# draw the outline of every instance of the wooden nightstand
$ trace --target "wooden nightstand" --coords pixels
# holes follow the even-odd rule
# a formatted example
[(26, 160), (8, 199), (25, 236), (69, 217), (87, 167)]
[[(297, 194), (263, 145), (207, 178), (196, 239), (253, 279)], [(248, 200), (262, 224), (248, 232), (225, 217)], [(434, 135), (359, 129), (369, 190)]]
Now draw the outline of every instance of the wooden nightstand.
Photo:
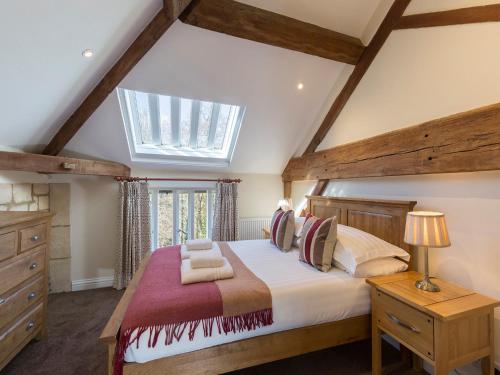
[(270, 239), (270, 230), (266, 228), (263, 228), (262, 231), (263, 231), (264, 239)]
[(436, 375), (447, 375), (448, 371), (482, 358), (482, 373), (494, 375), (494, 307), (499, 306), (500, 302), (472, 291), (438, 279), (432, 280), (442, 288), (440, 292), (428, 292), (415, 288), (415, 281), (423, 276), (416, 272), (406, 272), (387, 276), (370, 278), (366, 280), (372, 287), (371, 295), (372, 301), (372, 374), (377, 375), (381, 374), (381, 334), (385, 332), (420, 357), (434, 366)]

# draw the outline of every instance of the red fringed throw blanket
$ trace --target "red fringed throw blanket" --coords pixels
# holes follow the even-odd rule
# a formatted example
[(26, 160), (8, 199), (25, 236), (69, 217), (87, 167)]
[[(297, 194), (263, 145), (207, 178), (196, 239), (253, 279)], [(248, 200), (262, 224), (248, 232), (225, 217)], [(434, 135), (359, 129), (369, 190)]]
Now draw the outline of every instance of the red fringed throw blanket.
[(161, 331), (166, 333), (165, 345), (169, 345), (186, 335), (193, 341), (197, 327), (202, 325), (204, 337), (211, 336), (215, 329), (220, 333), (250, 331), (273, 323), (271, 294), (266, 284), (252, 273), (226, 243), (222, 242), (219, 246), (223, 255), (227, 258), (233, 268), (235, 278), (210, 282), (182, 285), (180, 272), (181, 260), (179, 245), (156, 250), (152, 255), (128, 307), (120, 329), (115, 357), (115, 375), (122, 375), (125, 350), (132, 344), (139, 346), (139, 339), (144, 334), (148, 335), (147, 347), (156, 347)]

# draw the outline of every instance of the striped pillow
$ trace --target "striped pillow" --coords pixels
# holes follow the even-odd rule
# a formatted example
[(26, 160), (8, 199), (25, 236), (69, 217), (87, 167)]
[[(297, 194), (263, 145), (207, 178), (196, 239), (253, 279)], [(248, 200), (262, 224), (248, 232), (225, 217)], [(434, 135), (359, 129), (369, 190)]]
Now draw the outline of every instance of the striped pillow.
[(332, 268), (333, 255), (337, 238), (337, 218), (334, 217), (326, 219), (322, 219), (312, 216), (305, 221), (301, 234), (299, 259), (300, 260), (313, 266), (324, 273), (328, 271)]
[(270, 232), (270, 239), (271, 243), (278, 247), (281, 251), (287, 251), (291, 249), (294, 233), (295, 226), (294, 221), (294, 214), (293, 209), (285, 212), (280, 208), (274, 214), (271, 221)]

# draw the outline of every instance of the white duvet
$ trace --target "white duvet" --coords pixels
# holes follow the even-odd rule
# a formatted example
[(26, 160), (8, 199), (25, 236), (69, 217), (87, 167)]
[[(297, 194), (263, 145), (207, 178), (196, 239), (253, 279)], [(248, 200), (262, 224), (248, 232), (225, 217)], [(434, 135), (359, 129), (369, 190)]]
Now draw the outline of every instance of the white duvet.
[(353, 278), (345, 272), (335, 268), (325, 274), (298, 260), (298, 249), (285, 253), (281, 252), (267, 240), (252, 240), (229, 243), (232, 249), (252, 272), (267, 284), (272, 296), (274, 324), (248, 332), (220, 334), (215, 329), (212, 337), (204, 337), (201, 325), (197, 329), (194, 340), (189, 342), (188, 335), (184, 335), (180, 341), (164, 346), (164, 332), (161, 333), (157, 345), (153, 348), (148, 348), (148, 335), (141, 335), (139, 346), (131, 345), (125, 353), (125, 361), (142, 363), (156, 359), (197, 350), (234, 341), (275, 332), (340, 320), (369, 313), (370, 307), (369, 287), (363, 278)]

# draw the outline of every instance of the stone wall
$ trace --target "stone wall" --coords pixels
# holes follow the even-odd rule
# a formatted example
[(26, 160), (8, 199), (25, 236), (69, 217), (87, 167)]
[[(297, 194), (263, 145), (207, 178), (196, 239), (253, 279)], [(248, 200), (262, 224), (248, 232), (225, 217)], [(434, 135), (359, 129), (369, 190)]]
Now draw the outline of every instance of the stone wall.
[(67, 291), (71, 291), (71, 280), (70, 271), (71, 263), (70, 228), (70, 183), (64, 183), (51, 184), (43, 183), (15, 183), (13, 184), (0, 184), (0, 211), (52, 211), (55, 215), (52, 221), (49, 266), (49, 291), (52, 293)]

